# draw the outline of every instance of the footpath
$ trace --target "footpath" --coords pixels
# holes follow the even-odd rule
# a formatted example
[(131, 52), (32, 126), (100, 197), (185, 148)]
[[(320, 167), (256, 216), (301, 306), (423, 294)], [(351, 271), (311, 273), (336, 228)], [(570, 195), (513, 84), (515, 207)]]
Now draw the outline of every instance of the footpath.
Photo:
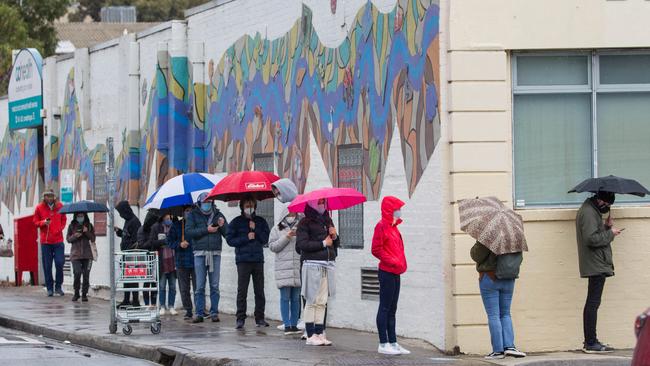
[(330, 347), (310, 347), (300, 340), (300, 335), (286, 336), (275, 327), (279, 322), (272, 322), (269, 328), (256, 328), (249, 319), (245, 331), (235, 331), (235, 320), (233, 316), (221, 313), (221, 322), (215, 323), (208, 321), (198, 324), (191, 324), (183, 320), (181, 315), (163, 317), (161, 334), (152, 335), (148, 326), (135, 324), (132, 335), (123, 335), (120, 327), (117, 334), (110, 334), (108, 330), (110, 313), (108, 301), (92, 298), (86, 303), (73, 303), (70, 296), (47, 298), (41, 287), (0, 288), (0, 326), (27, 332), (31, 334), (127, 356), (134, 357), (170, 366), (235, 365), (401, 365), (456, 365), (460, 366), (487, 365), (569, 366), (574, 365), (605, 366), (625, 366), (630, 365), (632, 351), (621, 351), (608, 356), (585, 355), (577, 352), (538, 354), (519, 360), (511, 359), (487, 362), (479, 356), (447, 356), (432, 346), (419, 340), (399, 339), (399, 343), (413, 352), (407, 356), (386, 356), (377, 354), (376, 334), (344, 329), (327, 328), (328, 338), (335, 343)]

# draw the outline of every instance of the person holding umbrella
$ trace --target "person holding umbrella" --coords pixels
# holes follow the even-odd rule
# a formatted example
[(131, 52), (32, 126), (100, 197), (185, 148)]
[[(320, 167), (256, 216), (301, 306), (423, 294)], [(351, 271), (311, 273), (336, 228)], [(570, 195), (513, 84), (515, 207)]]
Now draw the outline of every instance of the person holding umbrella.
[[(72, 300), (74, 302), (78, 301), (80, 297), (80, 288), (81, 290), (81, 298), (82, 302), (88, 302), (87, 294), (89, 289), (89, 278), (92, 265), (93, 255), (91, 247), (91, 243), (95, 241), (95, 234), (94, 229), (86, 212), (79, 212), (74, 215), (74, 219), (68, 227), (67, 236), (67, 241), (71, 243), (70, 260), (72, 264), (74, 279), (73, 283), (74, 293)], [(81, 279), (83, 276), (83, 286), (81, 286)]]
[(237, 322), (236, 329), (241, 330), (245, 325), (248, 287), (252, 276), (255, 299), (255, 322), (258, 327), (268, 327), (269, 325), (265, 320), (264, 268), (264, 246), (268, 244), (270, 231), (265, 219), (254, 214), (257, 207), (257, 201), (252, 195), (240, 200), (239, 206), (241, 211), (241, 215), (232, 220), (228, 227), (227, 244), (235, 249), (237, 270), (238, 274), (237, 301)]
[[(47, 296), (51, 297), (55, 293), (61, 296), (65, 296), (62, 289), (63, 279), (63, 267), (65, 259), (64, 252), (63, 233), (67, 220), (66, 216), (58, 211), (64, 206), (57, 200), (53, 190), (49, 189), (43, 193), (43, 201), (36, 206), (33, 217), (33, 221), (36, 227), (40, 228), (40, 240), (42, 256), (42, 261), (47, 292)], [(56, 279), (54, 280), (52, 274), (52, 265), (53, 261), (56, 271)]]
[(175, 250), (176, 265), (179, 289), (181, 296), (182, 304), (185, 311), (184, 320), (190, 320), (193, 316), (193, 310), (191, 294), (192, 290), (196, 291), (196, 277), (194, 267), (194, 259), (193, 248), (191, 242), (187, 240), (185, 235), (186, 219), (192, 209), (192, 206), (185, 206), (184, 211), (183, 218), (179, 221), (174, 222), (169, 234), (168, 241), (169, 247)]
[(197, 282), (195, 294), (195, 302), (196, 316), (192, 322), (197, 323), (203, 322), (205, 314), (205, 297), (206, 275), (209, 279), (210, 287), (210, 317), (213, 322), (219, 322), (218, 307), (220, 297), (219, 288), (222, 242), (222, 238), (226, 238), (227, 232), (227, 220), (214, 204), (214, 200), (206, 200), (209, 194), (205, 192), (198, 196), (195, 208), (188, 214), (185, 231), (186, 237), (190, 239), (194, 252), (194, 265)]

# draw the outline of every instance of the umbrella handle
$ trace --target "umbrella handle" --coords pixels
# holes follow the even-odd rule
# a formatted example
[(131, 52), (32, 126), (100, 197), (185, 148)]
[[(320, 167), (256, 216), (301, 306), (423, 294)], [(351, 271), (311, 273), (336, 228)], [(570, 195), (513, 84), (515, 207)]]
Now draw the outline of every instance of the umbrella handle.
[(184, 231), (185, 219), (183, 219), (182, 222), (182, 242), (184, 242), (185, 241), (184, 236)]

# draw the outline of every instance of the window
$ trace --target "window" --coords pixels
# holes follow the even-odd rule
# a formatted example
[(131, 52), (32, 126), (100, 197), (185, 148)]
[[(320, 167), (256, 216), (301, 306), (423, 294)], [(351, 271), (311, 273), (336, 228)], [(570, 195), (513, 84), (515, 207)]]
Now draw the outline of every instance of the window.
[[(650, 185), (650, 143), (650, 82), (650, 52), (589, 52), (565, 54), (514, 54), (513, 59), (513, 93), (514, 191), (516, 206), (520, 208), (547, 205), (557, 206), (579, 204), (586, 195), (568, 194), (568, 190), (586, 178), (612, 174), (637, 179), (641, 184)], [(638, 197), (622, 196), (616, 202), (640, 202)]]
[[(353, 188), (362, 191), (363, 152), (360, 144), (352, 145), (340, 145), (338, 148), (338, 187), (345, 188)], [(339, 224), (338, 231), (342, 248), (362, 249), (364, 245), (363, 228), (363, 204), (339, 211)]]
[[(268, 200), (259, 201), (257, 207), (256, 211), (256, 215), (263, 217), (267, 222), (267, 223), (271, 229), (274, 224), (274, 200), (270, 199), (266, 199)], [(274, 173), (274, 161), (273, 154), (254, 154), (254, 170), (261, 171), (269, 172)]]

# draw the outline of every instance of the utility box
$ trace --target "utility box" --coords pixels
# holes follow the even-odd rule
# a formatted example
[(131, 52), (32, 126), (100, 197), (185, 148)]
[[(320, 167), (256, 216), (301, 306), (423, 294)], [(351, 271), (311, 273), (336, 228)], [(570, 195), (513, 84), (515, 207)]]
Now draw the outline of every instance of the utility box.
[(33, 215), (29, 215), (21, 218), (14, 219), (14, 259), (16, 286), (21, 286), (23, 272), (30, 272), (30, 282), (33, 286), (38, 283), (39, 261), (39, 254), (37, 236), (37, 228), (33, 222)]

